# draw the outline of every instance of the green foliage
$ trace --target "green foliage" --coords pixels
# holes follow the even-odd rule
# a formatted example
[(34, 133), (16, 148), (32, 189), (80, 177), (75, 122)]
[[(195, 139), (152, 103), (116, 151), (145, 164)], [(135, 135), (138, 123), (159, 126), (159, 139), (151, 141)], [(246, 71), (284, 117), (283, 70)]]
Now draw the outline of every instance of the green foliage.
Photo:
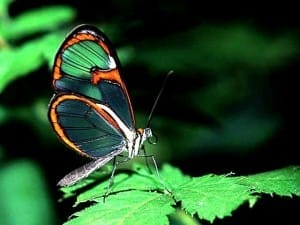
[[(96, 181), (105, 179), (105, 173), (95, 174), (91, 177), (84, 180), (74, 186), (61, 188), (61, 190), (66, 193), (65, 198), (70, 197), (70, 193), (78, 193), (75, 204), (77, 206), (82, 203), (90, 202), (91, 206), (73, 214), (73, 218), (64, 224), (78, 225), (83, 224), (120, 224), (124, 225), (129, 224), (142, 224), (168, 224), (167, 216), (173, 215), (179, 209), (186, 211), (189, 215), (195, 217), (212, 222), (217, 218), (223, 218), (231, 215), (232, 212), (245, 203), (252, 207), (262, 194), (267, 194), (292, 197), (292, 195), (300, 196), (300, 167), (290, 167), (268, 172), (246, 176), (235, 176), (234, 174), (220, 175), (211, 174), (199, 177), (190, 177), (185, 175), (178, 169), (166, 164), (160, 172), (160, 176), (153, 174), (149, 174), (146, 169), (136, 165), (132, 175), (123, 172), (119, 173), (115, 176), (113, 185), (110, 189), (109, 196), (103, 199), (109, 180), (99, 183)], [(86, 191), (84, 187), (90, 187)]]
[(52, 225), (56, 222), (53, 210), (53, 204), (45, 184), (43, 174), (40, 173), (40, 168), (31, 161), (23, 160), (8, 163), (0, 168), (0, 200), (1, 198), (0, 207), (0, 218), (1, 224), (12, 225), (20, 224), (27, 225), (36, 225), (41, 224), (48, 225)]
[(38, 34), (47, 31), (51, 31), (60, 24), (63, 24), (74, 19), (75, 13), (72, 8), (65, 6), (53, 6), (29, 11), (15, 18), (6, 18), (5, 20), (1, 20), (0, 25), (0, 59), (1, 63), (0, 72), (0, 94), (6, 86), (14, 80), (22, 76), (24, 76), (37, 69), (47, 62), (52, 67), (53, 60), (57, 47), (63, 38), (63, 34), (57, 33), (44, 34), (33, 40), (28, 41), (17, 46), (14, 45), (14, 42), (29, 35)]
[[(3, 49), (0, 53), (0, 59), (3, 63), (3, 65), (0, 69), (0, 94), (6, 86), (11, 82), (16, 79), (29, 74), (33, 71), (36, 70), (44, 64), (50, 60), (52, 63), (52, 58), (55, 53), (56, 49), (54, 46), (58, 45), (62, 38), (62, 36), (54, 35), (47, 35), (36, 40), (30, 41), (16, 48), (12, 47)], [(20, 69), (16, 69), (16, 64)], [(51, 60), (49, 59), (51, 54)]]
[[(146, 40), (141, 43), (142, 47), (146, 50), (138, 53), (136, 60), (140, 63), (148, 62), (152, 64), (154, 68), (160, 68), (164, 70), (172, 69), (176, 71), (197, 70), (207, 71), (211, 76), (211, 72), (219, 76), (223, 76), (225, 71), (239, 70), (242, 72), (254, 72), (260, 75), (268, 69), (284, 65), (288, 60), (292, 56), (298, 52), (297, 47), (297, 41), (288, 34), (275, 36), (269, 36), (253, 29), (250, 25), (244, 24), (233, 24), (223, 25), (203, 25), (194, 27), (189, 30), (170, 37), (157, 39), (154, 47)], [(156, 52), (160, 52), (159, 56)]]
[[(9, 21), (4, 22), (0, 24), (0, 33), (5, 39), (14, 40), (22, 38), (26, 36), (34, 34), (38, 32), (50, 31), (57, 27), (59, 24), (63, 24), (70, 21), (74, 19), (75, 13), (73, 9), (67, 6), (49, 6), (37, 9), (29, 11), (27, 11), (20, 15), (14, 18), (9, 19)], [(39, 18), (38, 20), (35, 18)]]
[(4, 19), (7, 18), (8, 7), (12, 0), (0, 0), (0, 19)]
[(267, 172), (250, 176), (240, 182), (243, 184), (250, 186), (259, 193), (266, 193), (271, 195), (276, 194), (282, 196), (286, 196), (291, 197), (294, 195), (300, 196), (300, 182), (299, 167), (289, 167), (284, 169)]
[(167, 216), (175, 210), (171, 206), (172, 198), (169, 196), (154, 192), (149, 192), (134, 190), (129, 192), (125, 192), (121, 195), (113, 195), (104, 203), (102, 198), (95, 199), (96, 204), (92, 205), (91, 207), (87, 208), (80, 212), (74, 214), (77, 218), (64, 224), (112, 224), (138, 224), (136, 225), (149, 224), (153, 225), (162, 224), (167, 224), (168, 220)]

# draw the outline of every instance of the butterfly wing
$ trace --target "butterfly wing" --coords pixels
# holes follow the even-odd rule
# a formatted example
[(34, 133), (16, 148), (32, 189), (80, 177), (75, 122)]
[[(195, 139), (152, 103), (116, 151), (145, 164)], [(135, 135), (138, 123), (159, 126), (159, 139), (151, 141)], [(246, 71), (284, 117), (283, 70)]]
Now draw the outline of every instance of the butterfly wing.
[(75, 93), (110, 107), (130, 130), (135, 130), (135, 125), (133, 111), (126, 87), (120, 76), (120, 65), (119, 60), (107, 37), (99, 30), (96, 27), (88, 25), (80, 25), (70, 33), (62, 44), (56, 56), (53, 71), (53, 86), (57, 93)]
[(117, 151), (125, 150), (126, 144), (125, 135), (112, 114), (108, 112), (106, 106), (95, 102), (89, 99), (73, 94), (59, 94), (54, 96), (49, 105), (49, 118), (54, 130), (61, 140), (72, 149), (83, 155), (93, 158), (97, 158), (105, 156)]
[(57, 52), (53, 69), (53, 76), (52, 81), (55, 94), (49, 104), (49, 109), (48, 116), (54, 130), (61, 140), (72, 149), (81, 154), (95, 159), (95, 160), (75, 170), (63, 178), (58, 185), (62, 186), (74, 184), (105, 164), (123, 151), (128, 149), (128, 140), (131, 140), (135, 133), (135, 124), (133, 112), (131, 104), (126, 87), (120, 76), (120, 65), (119, 60), (107, 37), (99, 30), (95, 27), (88, 25), (81, 25), (74, 29), (66, 38)]

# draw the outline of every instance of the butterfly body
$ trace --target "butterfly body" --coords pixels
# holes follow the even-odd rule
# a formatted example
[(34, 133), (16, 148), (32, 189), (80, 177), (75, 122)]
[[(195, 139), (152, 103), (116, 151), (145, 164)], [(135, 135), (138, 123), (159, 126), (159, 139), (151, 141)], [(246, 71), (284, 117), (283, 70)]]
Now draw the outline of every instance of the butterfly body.
[(94, 160), (90, 163), (72, 172), (60, 181), (59, 185), (64, 186), (73, 184), (105, 164), (113, 158), (123, 152), (128, 152), (128, 158), (130, 159), (138, 155), (140, 149), (146, 139), (152, 136), (150, 128), (140, 129), (136, 129), (134, 115), (129, 96), (125, 85), (120, 76), (120, 65), (119, 60), (107, 37), (99, 30), (96, 27), (88, 25), (80, 25), (71, 32), (66, 38), (59, 49), (55, 59), (53, 70), (52, 82), (55, 93), (50, 102), (48, 116), (53, 129), (61, 141), (73, 150)]

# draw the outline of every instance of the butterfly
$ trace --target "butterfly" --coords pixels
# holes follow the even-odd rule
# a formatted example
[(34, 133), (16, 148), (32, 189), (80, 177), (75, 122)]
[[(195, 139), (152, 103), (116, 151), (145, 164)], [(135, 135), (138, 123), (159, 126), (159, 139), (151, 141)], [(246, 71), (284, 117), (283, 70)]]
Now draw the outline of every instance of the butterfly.
[(150, 128), (140, 129), (136, 129), (134, 113), (128, 92), (124, 83), (120, 75), (120, 62), (115, 51), (106, 35), (96, 27), (91, 25), (84, 24), (76, 27), (68, 34), (59, 49), (55, 57), (52, 75), (52, 85), (55, 92), (49, 103), (48, 117), (54, 131), (60, 140), (68, 147), (82, 155), (92, 159), (92, 161), (69, 173), (58, 182), (58, 186), (68, 186), (76, 183), (104, 165), (114, 158), (122, 153), (127, 152), (129, 160), (139, 154), (139, 151), (145, 141), (153, 136)]

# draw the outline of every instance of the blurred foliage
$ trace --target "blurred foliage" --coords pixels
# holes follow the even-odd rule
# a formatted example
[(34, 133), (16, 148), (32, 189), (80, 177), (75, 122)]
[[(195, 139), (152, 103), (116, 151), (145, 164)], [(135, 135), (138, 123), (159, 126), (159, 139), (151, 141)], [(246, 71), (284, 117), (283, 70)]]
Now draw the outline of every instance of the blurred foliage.
[[(32, 34), (45, 31), (50, 31), (57, 27), (58, 23), (64, 23), (73, 19), (75, 12), (70, 7), (58, 6), (54, 7), (49, 7), (42, 9), (26, 12), (16, 18), (11, 19), (9, 18), (3, 18), (0, 24), (0, 41), (2, 39), (0, 59), (2, 63), (0, 71), (0, 93), (2, 92), (6, 85), (21, 76), (26, 75), (40, 67), (47, 60), (52, 62), (57, 46), (62, 38), (56, 34), (47, 34), (35, 40), (27, 41), (27, 42), (16, 47), (9, 43), (17, 40), (15, 39), (20, 39)], [(17, 64), (19, 69), (15, 69)], [(56, 15), (54, 16), (48, 16), (50, 15)]]
[[(54, 54), (60, 41), (64, 35), (52, 32), (59, 24), (63, 24), (74, 19), (75, 12), (71, 7), (63, 6), (52, 6), (24, 12), (16, 17), (12, 18), (9, 16), (8, 9), (10, 1), (0, 0), (0, 7), (0, 93), (2, 96), (5, 88), (16, 80), (23, 76), (28, 76), (32, 72), (38, 69), (45, 63), (51, 66)], [(41, 168), (34, 163), (26, 159), (5, 162), (6, 150), (12, 151), (14, 149), (6, 149), (2, 146), (3, 142), (0, 142), (0, 163), (0, 189), (2, 202), (0, 205), (0, 223), (9, 225), (24, 224), (32, 225), (37, 224), (47, 224), (52, 225), (57, 223), (57, 216), (55, 213), (54, 202), (47, 187), (45, 178), (41, 173)], [(0, 103), (0, 125), (4, 125), (10, 121), (25, 121), (33, 127), (36, 133), (43, 135), (47, 135), (43, 128), (47, 125), (47, 114), (45, 100), (41, 98), (38, 94), (36, 100), (27, 106), (17, 105), (17, 106)], [(40, 34), (41, 36), (23, 41), (34, 34)], [(23, 151), (27, 149), (19, 148), (18, 151)], [(22, 93), (18, 93), (20, 97), (24, 97)], [(48, 140), (45, 136), (44, 141)]]
[[(292, 25), (276, 28), (258, 24), (239, 15), (233, 20), (213, 19), (209, 12), (198, 8), (190, 1), (141, 2), (137, 1), (111, 2), (103, 3), (102, 8), (91, 2), (85, 5), (74, 2), (57, 5), (40, 2), (22, 4), (16, 1), (0, 0), (0, 125), (2, 137), (0, 144), (0, 173), (7, 183), (0, 183), (0, 193), (11, 189), (15, 195), (7, 194), (0, 208), (3, 213), (24, 207), (22, 198), (26, 192), (33, 211), (33, 216), (29, 219), (25, 211), (17, 216), (8, 213), (4, 216), (6, 224), (19, 224), (18, 219), (33, 224), (40, 224), (40, 214), (54, 223), (55, 211), (46, 187), (48, 181), (55, 189), (55, 182), (71, 168), (82, 164), (81, 158), (69, 151), (55, 138), (47, 119), (47, 105), (52, 95), (51, 82), (51, 70), (55, 53), (64, 36), (75, 26), (81, 23), (92, 23), (102, 29), (115, 45), (123, 67), (123, 77), (131, 95), (139, 126), (146, 124), (146, 119), (165, 74), (174, 69), (174, 75), (170, 78), (154, 113), (151, 126), (159, 141), (157, 145), (147, 145), (147, 152), (153, 154), (160, 165), (166, 161), (177, 164), (189, 173), (200, 174), (208, 172), (240, 171), (246, 173), (285, 166), (298, 162), (293, 145), (293, 130), (295, 123), (296, 83), (293, 78), (299, 71), (293, 67), (299, 63), (299, 31)], [(35, 197), (27, 188), (32, 186), (40, 189), (37, 194), (40, 198)], [(31, 183), (21, 186), (22, 177)], [(272, 20), (285, 22), (283, 18), (277, 19), (273, 15)], [(40, 170), (49, 171), (45, 178)], [(35, 165), (31, 160), (40, 163), (41, 167)], [(194, 8), (201, 11), (195, 13)]]
[[(174, 36), (159, 39), (151, 42), (146, 40), (141, 43), (141, 47), (146, 50), (138, 53), (137, 63), (144, 62), (152, 64), (153, 68), (165, 70), (171, 68), (176, 71), (183, 72), (187, 70), (197, 71), (200, 70), (215, 76), (236, 76), (236, 74), (227, 74), (238, 71), (243, 76), (265, 76), (267, 71), (275, 67), (284, 66), (297, 51), (297, 39), (289, 34), (280, 34), (273, 36), (254, 29), (251, 25), (235, 23), (221, 25), (212, 24), (208, 25), (200, 25), (183, 32), (179, 32)], [(185, 74), (190, 77), (193, 74)], [(179, 63), (174, 64), (174, 61)]]
[(40, 169), (36, 164), (28, 160), (19, 160), (8, 163), (0, 169), (0, 195), (1, 199), (0, 208), (0, 217), (1, 224), (12, 225), (20, 224), (29, 225), (37, 225), (39, 224), (52, 225), (56, 223), (55, 215), (53, 209), (53, 200), (52, 200)]

